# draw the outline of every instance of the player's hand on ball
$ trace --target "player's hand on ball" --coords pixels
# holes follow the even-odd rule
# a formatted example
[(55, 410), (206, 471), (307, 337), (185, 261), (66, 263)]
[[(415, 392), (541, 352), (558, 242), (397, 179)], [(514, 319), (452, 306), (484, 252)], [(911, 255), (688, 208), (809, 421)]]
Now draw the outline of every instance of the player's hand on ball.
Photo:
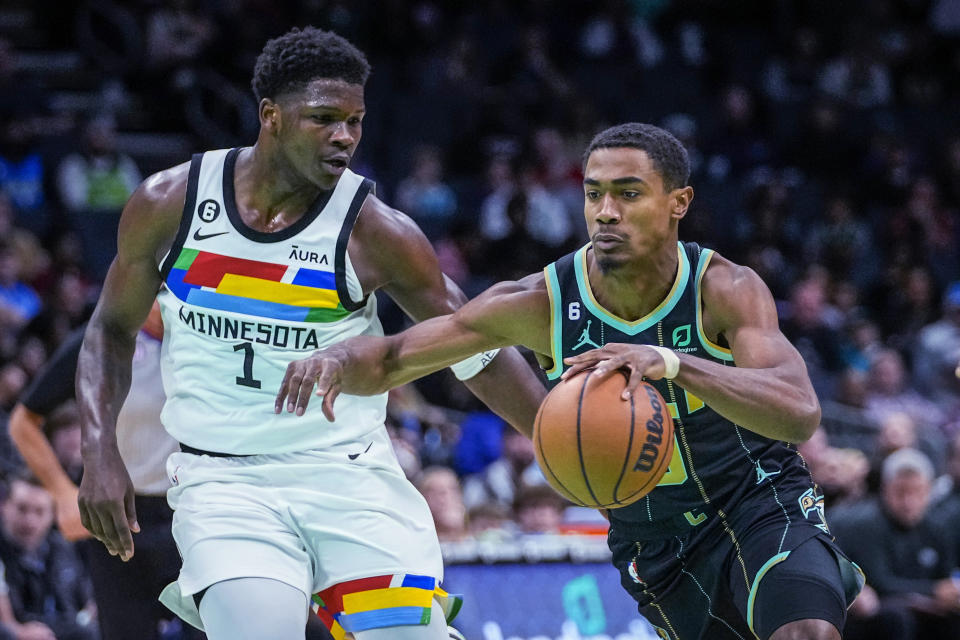
[(655, 350), (645, 345), (611, 343), (596, 349), (563, 359), (565, 364), (572, 365), (560, 376), (565, 380), (586, 369), (594, 368), (594, 375), (602, 379), (616, 371), (621, 370), (627, 373), (628, 380), (622, 395), (624, 399), (629, 398), (638, 387), (643, 378), (654, 380), (662, 378), (666, 375), (666, 367), (663, 357)]
[(280, 414), (286, 406), (286, 411), (300, 416), (304, 414), (316, 383), (316, 395), (323, 397), (322, 406), (323, 415), (331, 422), (335, 420), (333, 405), (336, 398), (340, 393), (342, 385), (343, 366), (336, 346), (316, 352), (306, 358), (291, 362), (288, 366), (275, 401), (275, 413)]

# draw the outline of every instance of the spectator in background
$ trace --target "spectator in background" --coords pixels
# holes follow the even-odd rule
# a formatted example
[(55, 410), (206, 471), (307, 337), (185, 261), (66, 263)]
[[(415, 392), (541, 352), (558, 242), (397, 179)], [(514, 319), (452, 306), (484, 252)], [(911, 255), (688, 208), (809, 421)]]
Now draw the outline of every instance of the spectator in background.
[[(47, 352), (53, 352), (68, 336), (71, 331), (84, 324), (88, 318), (93, 306), (90, 299), (91, 289), (77, 271), (68, 270), (57, 275), (48, 294), (44, 308), (27, 326), (24, 333), (35, 337), (41, 341)], [(46, 360), (44, 355), (39, 364)]]
[(849, 640), (918, 640), (922, 638), (955, 638), (960, 632), (960, 587), (949, 575), (957, 565), (949, 535), (929, 512), (934, 469), (925, 455), (914, 449), (902, 449), (889, 456), (883, 464), (881, 498), (834, 514), (831, 525), (838, 540), (867, 574), (869, 590), (859, 608), (855, 603), (844, 636)]
[(806, 463), (814, 480), (822, 489), (826, 506), (831, 507), (855, 503), (866, 495), (869, 464), (867, 457), (861, 450), (854, 448), (838, 448), (830, 445), (826, 431), (821, 426), (807, 442), (798, 444), (798, 450)]
[(928, 175), (919, 175), (911, 186), (905, 212), (909, 219), (909, 233), (917, 236), (921, 243), (921, 254), (918, 258), (930, 271), (937, 286), (943, 287), (953, 279), (960, 270), (960, 255), (958, 255), (958, 212), (945, 205), (938, 186), (934, 179)]
[(521, 534), (535, 534), (558, 533), (563, 519), (563, 512), (567, 502), (552, 489), (546, 485), (524, 487), (518, 492), (513, 506), (514, 515)]
[(52, 631), (41, 622), (34, 621), (23, 624), (19, 623), (14, 615), (9, 596), (9, 587), (6, 583), (5, 569), (0, 562), (0, 640), (57, 640)]
[(950, 533), (955, 555), (960, 564), (960, 433), (952, 441), (946, 467), (947, 474), (938, 479), (934, 490), (939, 490), (936, 500), (935, 509), (937, 513), (941, 515), (941, 519)]
[(400, 182), (397, 191), (397, 206), (413, 218), (430, 240), (435, 241), (447, 235), (453, 226), (458, 209), (457, 196), (451, 187), (443, 181), (444, 167), (440, 149), (433, 146), (423, 146), (416, 150), (409, 175)]
[(482, 503), (468, 510), (467, 515), (468, 529), (471, 537), (479, 541), (503, 541), (512, 538), (515, 532), (515, 527), (512, 520), (510, 511), (496, 503)]
[(116, 252), (116, 230), (122, 208), (142, 179), (139, 168), (131, 157), (118, 151), (116, 123), (112, 116), (95, 115), (83, 124), (81, 148), (60, 161), (57, 171), (57, 187), (59, 198), (70, 217), (71, 223), (80, 233), (88, 260), (94, 273), (102, 280)]
[(3, 237), (0, 241), (0, 329), (15, 331), (21, 328), (42, 310), (42, 302), (36, 291), (21, 279), (21, 263), (13, 247)]
[(819, 398), (824, 399), (833, 399), (835, 392), (835, 382), (844, 367), (842, 356), (842, 341), (838, 332), (825, 322), (826, 304), (826, 295), (822, 282), (813, 278), (808, 278), (797, 283), (792, 290), (789, 309), (781, 321), (781, 330), (802, 355)]
[(34, 234), (22, 228), (15, 226), (15, 215), (14, 206), (9, 196), (0, 190), (0, 238), (7, 242), (12, 250), (16, 255), (21, 267), (21, 274), (24, 281), (34, 284), (35, 279), (46, 270), (50, 268), (50, 258)]
[(483, 261), (482, 272), (488, 273), (493, 281), (516, 280), (538, 270), (555, 255), (555, 251), (548, 245), (538, 239), (529, 230), (531, 226), (529, 219), (533, 212), (533, 204), (524, 190), (513, 193), (506, 206), (506, 216), (510, 226), (510, 233), (499, 239), (488, 243), (482, 254)]
[[(486, 240), (493, 242), (507, 238), (513, 233), (518, 237), (527, 237), (550, 248), (553, 256), (563, 253), (561, 247), (569, 240), (573, 230), (573, 224), (563, 201), (544, 186), (539, 177), (536, 165), (524, 162), (512, 163), (504, 158), (492, 160), (488, 172), (493, 190), (482, 205), (480, 225), (481, 232)], [(511, 212), (511, 206), (517, 207)], [(517, 198), (522, 193), (523, 199)]]
[(32, 114), (19, 111), (0, 121), (0, 191), (6, 194), (13, 203), (18, 224), (34, 232), (41, 233), (48, 228), (47, 169), (44, 157), (38, 149), (39, 127), (43, 125), (35, 119)]
[(480, 472), (469, 475), (464, 479), (463, 499), (468, 509), (483, 504), (497, 504), (508, 509), (512, 509), (519, 492), (523, 487), (545, 485), (545, 480), (536, 463), (533, 445), (530, 439), (506, 425), (502, 432), (500, 457)]
[(579, 222), (582, 216), (583, 200), (582, 169), (580, 165), (580, 154), (571, 152), (558, 129), (551, 127), (543, 127), (533, 132), (532, 141), (534, 158), (533, 175), (537, 183), (563, 203), (571, 232), (579, 228)]
[(495, 240), (505, 237), (510, 231), (510, 221), (506, 214), (508, 204), (518, 189), (517, 162), (515, 158), (502, 154), (496, 154), (489, 159), (486, 169), (487, 191), (480, 207), (479, 231), (485, 240)]
[(156, 7), (147, 19), (146, 32), (146, 64), (154, 71), (174, 69), (184, 64), (191, 65), (200, 57), (204, 49), (212, 40), (216, 32), (216, 27), (212, 20), (197, 9), (199, 3), (188, 0), (176, 0)]
[(10, 482), (9, 493), (2, 505), (2, 537), (0, 541), (0, 558), (5, 568), (10, 600), (15, 618), (21, 623), (41, 623), (51, 630), (58, 640), (95, 640), (100, 637), (93, 617), (95, 613), (90, 583), (73, 549), (52, 527), (54, 519), (54, 502), (52, 496), (30, 476), (16, 476)]
[(854, 44), (846, 51), (826, 64), (819, 75), (818, 88), (824, 93), (855, 109), (868, 109), (886, 106), (893, 97), (891, 81), (889, 71), (885, 65), (872, 50), (872, 44), (866, 34), (862, 32), (853, 37)]
[(870, 228), (865, 222), (857, 217), (852, 200), (844, 195), (836, 195), (829, 200), (825, 209), (825, 219), (814, 225), (806, 244), (805, 250), (807, 262), (824, 265), (834, 279), (853, 278), (856, 285), (862, 287), (870, 283), (876, 274), (876, 252)]
[(875, 355), (869, 374), (868, 394), (865, 403), (866, 416), (877, 425), (882, 424), (890, 414), (905, 413), (919, 425), (940, 428), (944, 425), (946, 416), (942, 410), (929, 400), (920, 395), (910, 384), (902, 357), (899, 352), (893, 349), (885, 349)]
[(465, 539), (468, 535), (466, 520), (466, 510), (459, 481), (455, 473), (450, 468), (434, 466), (423, 470), (417, 483), (417, 487), (425, 499), (432, 514), (440, 542), (453, 542)]
[(61, 203), (69, 212), (81, 214), (105, 212), (115, 213), (121, 210), (132, 192), (140, 183), (142, 176), (134, 160), (129, 156), (118, 151), (116, 122), (112, 116), (96, 115), (86, 120), (82, 128), (82, 139), (80, 149), (64, 158), (57, 168), (57, 188)]
[(924, 266), (907, 266), (892, 270), (893, 286), (885, 292), (880, 318), (887, 345), (902, 350), (912, 349), (918, 333), (925, 326), (933, 321), (937, 315), (937, 304), (934, 284), (930, 271)]
[(782, 104), (796, 104), (808, 100), (814, 92), (817, 77), (819, 70), (822, 51), (822, 35), (818, 30), (810, 27), (801, 27), (794, 30), (791, 44), (785, 48), (785, 55), (770, 58), (766, 64), (763, 73), (763, 86), (765, 95), (773, 101)]
[(922, 452), (930, 461), (936, 474), (946, 466), (947, 443), (940, 431), (936, 427), (918, 425), (910, 415), (902, 412), (893, 412), (884, 416), (875, 439), (871, 455), (871, 473), (869, 482), (871, 490), (877, 490), (880, 486), (882, 464), (888, 456), (897, 451), (905, 449), (916, 449)]
[(912, 367), (914, 384), (926, 396), (948, 411), (955, 410), (960, 402), (960, 388), (955, 370), (960, 357), (960, 280), (953, 283), (947, 288), (942, 301), (942, 314), (939, 320), (924, 327), (919, 333)]

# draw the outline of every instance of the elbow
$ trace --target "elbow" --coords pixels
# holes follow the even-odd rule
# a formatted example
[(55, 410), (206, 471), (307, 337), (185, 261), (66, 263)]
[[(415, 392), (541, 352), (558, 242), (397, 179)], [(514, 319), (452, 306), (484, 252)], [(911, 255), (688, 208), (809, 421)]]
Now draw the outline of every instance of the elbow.
[(821, 423), (821, 407), (815, 395), (811, 395), (809, 399), (798, 407), (794, 414), (794, 427), (792, 436), (790, 439), (791, 443), (798, 444), (804, 442), (811, 438)]

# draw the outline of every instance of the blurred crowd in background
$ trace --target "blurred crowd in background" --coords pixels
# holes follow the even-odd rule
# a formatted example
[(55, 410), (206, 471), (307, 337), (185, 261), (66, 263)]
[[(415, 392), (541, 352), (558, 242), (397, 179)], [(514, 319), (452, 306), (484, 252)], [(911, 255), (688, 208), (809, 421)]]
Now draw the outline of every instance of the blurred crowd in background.
[[(141, 178), (206, 149), (253, 144), (258, 129), (257, 108), (248, 86), (255, 58), (266, 40), (305, 23), (335, 30), (365, 50), (372, 64), (363, 137), (352, 168), (376, 180), (380, 198), (414, 218), (433, 243), (444, 269), (471, 297), (496, 281), (524, 276), (586, 242), (582, 213), (582, 152), (593, 135), (612, 123), (646, 121), (670, 130), (690, 151), (695, 199), (681, 226), (681, 239), (697, 241), (759, 272), (777, 299), (783, 331), (802, 353), (823, 405), (823, 427), (800, 449), (825, 494), (829, 519), (847, 552), (867, 569), (873, 594), (859, 600), (852, 617), (888, 630), (915, 623), (916, 612), (955, 619), (960, 603), (945, 602), (938, 590), (960, 559), (960, 261), (960, 0), (749, 0), (733, 3), (716, 0), (485, 0), (469, 3), (394, 0), (96, 1), (11, 0), (0, 9), (0, 426), (26, 386), (69, 331), (86, 322), (114, 252), (120, 209)], [(477, 403), (449, 373), (440, 373), (391, 393), (389, 425), (400, 460), (428, 499), (443, 541), (496, 540), (558, 532), (603, 533), (603, 521), (569, 508), (542, 482), (530, 445)], [(41, 554), (63, 546), (52, 528), (54, 506), (35, 485), (16, 489), (22, 463), (10, 443), (0, 446), (0, 466), (6, 476), (0, 555), (32, 568), (30, 589), (57, 589)], [(65, 468), (80, 472), (77, 410), (67, 405), (45, 425)], [(54, 614), (94, 610), (80, 583), (75, 594), (57, 594)], [(388, 333), (404, 328), (404, 315), (385, 299), (381, 313)], [(865, 536), (886, 541), (877, 548), (857, 543)], [(31, 508), (14, 508), (24, 493)]]

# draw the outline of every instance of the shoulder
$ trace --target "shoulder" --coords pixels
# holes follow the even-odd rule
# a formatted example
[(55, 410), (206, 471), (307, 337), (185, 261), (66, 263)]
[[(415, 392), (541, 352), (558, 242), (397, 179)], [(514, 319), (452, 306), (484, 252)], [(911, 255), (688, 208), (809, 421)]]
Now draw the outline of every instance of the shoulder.
[(366, 197), (350, 235), (348, 251), (365, 293), (394, 284), (407, 290), (420, 289), (430, 289), (443, 287), (443, 279), (433, 247), (412, 219), (387, 205), (371, 193)]
[(701, 283), (702, 304), (705, 314), (709, 316), (721, 332), (726, 327), (742, 324), (756, 324), (760, 322), (777, 322), (777, 313), (772, 294), (761, 278), (753, 269), (733, 262), (716, 253), (712, 257), (704, 273)]
[(764, 291), (768, 290), (760, 276), (751, 268), (734, 262), (714, 252), (704, 273), (701, 285), (704, 297), (715, 298), (725, 298), (753, 290), (759, 289)]
[(369, 194), (362, 205), (353, 232), (354, 237), (364, 242), (374, 243), (378, 246), (389, 250), (392, 242), (402, 242), (416, 236), (422, 236), (418, 226), (410, 217), (386, 204), (375, 195)]
[(145, 179), (133, 193), (124, 208), (119, 227), (120, 242), (118, 249), (120, 256), (144, 254), (148, 253), (157, 255), (168, 247), (175, 235), (181, 219), (188, 187), (190, 163), (188, 162), (154, 174)]
[(133, 206), (139, 209), (158, 211), (175, 209), (178, 213), (182, 208), (185, 200), (189, 179), (190, 161), (153, 174), (145, 179), (137, 188), (131, 198), (128, 206)]

